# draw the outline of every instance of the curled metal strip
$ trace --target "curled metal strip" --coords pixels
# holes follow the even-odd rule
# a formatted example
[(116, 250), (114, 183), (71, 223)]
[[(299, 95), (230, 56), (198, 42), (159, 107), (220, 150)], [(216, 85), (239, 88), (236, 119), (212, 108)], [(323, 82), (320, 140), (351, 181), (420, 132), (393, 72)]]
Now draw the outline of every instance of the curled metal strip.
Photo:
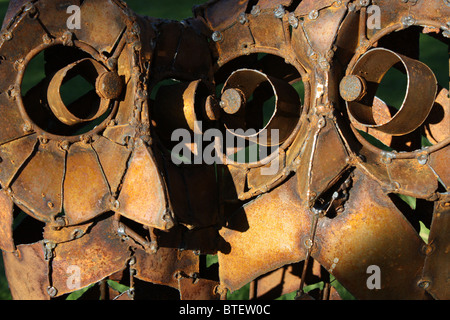
[[(341, 96), (347, 101), (348, 110), (350, 114), (357, 123), (370, 128), (374, 128), (385, 133), (396, 135), (404, 135), (413, 131), (423, 124), (428, 116), (432, 108), (436, 97), (437, 89), (437, 81), (433, 72), (428, 66), (421, 62), (398, 54), (390, 50), (382, 48), (377, 48), (369, 51), (360, 58), (353, 68), (350, 75), (343, 78), (340, 85)], [(387, 121), (377, 123), (372, 111), (372, 106), (378, 86), (381, 82), (385, 74), (396, 64), (401, 64), (405, 69), (408, 81), (407, 86), (407, 91), (402, 105), (393, 117)]]
[[(50, 82), (47, 95), (49, 106), (57, 118), (62, 122), (68, 125), (73, 125), (94, 120), (98, 118), (108, 110), (111, 101), (102, 97), (99, 106), (94, 115), (89, 114), (85, 117), (82, 118), (75, 115), (64, 103), (61, 97), (61, 88), (64, 82), (68, 81), (76, 75), (80, 74), (86, 77), (89, 82), (94, 83), (101, 80), (107, 72), (106, 68), (96, 61), (92, 59), (83, 59), (71, 64), (57, 72), (52, 78)], [(86, 106), (78, 103), (76, 107), (80, 109)], [(81, 110), (75, 110), (80, 113)]]

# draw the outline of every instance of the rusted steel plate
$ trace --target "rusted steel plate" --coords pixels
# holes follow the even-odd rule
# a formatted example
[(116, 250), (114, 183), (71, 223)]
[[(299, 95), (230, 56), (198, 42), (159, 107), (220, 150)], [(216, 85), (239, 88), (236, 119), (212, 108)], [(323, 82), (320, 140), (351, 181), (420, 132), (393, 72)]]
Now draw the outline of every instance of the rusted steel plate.
[(255, 40), (255, 47), (260, 48), (282, 49), (286, 43), (286, 38), (285, 29), (282, 20), (278, 19), (274, 16), (273, 12), (270, 12), (266, 14), (261, 14), (256, 17), (250, 16), (249, 19), (249, 27), (251, 31), (252, 35)]
[[(418, 159), (396, 159), (396, 154), (389, 152), (374, 152), (363, 148), (360, 153), (365, 157), (365, 161), (359, 164), (372, 178), (382, 183), (384, 189), (391, 192), (395, 192), (408, 195), (415, 197), (428, 199), (436, 190), (438, 185), (436, 176), (428, 165), (424, 165), (419, 163)], [(419, 184), (415, 182), (423, 181)], [(390, 158), (392, 154), (393, 158)]]
[[(5, 120), (0, 129), (0, 245), (4, 251), (7, 275), (14, 298), (48, 299), (85, 287), (108, 277), (133, 284), (133, 277), (152, 284), (151, 295), (165, 285), (181, 299), (214, 299), (253, 281), (252, 295), (261, 298), (298, 289), (300, 272), (289, 267), (309, 257), (311, 244), (314, 261), (312, 275), (328, 284), (330, 273), (358, 299), (422, 299), (430, 296), (439, 300), (448, 296), (447, 248), (448, 200), (443, 192), (449, 188), (447, 129), (448, 90), (440, 88), (436, 98), (432, 80), (427, 95), (413, 96), (421, 91), (411, 84), (406, 99), (419, 118), (399, 111), (403, 119), (395, 124), (393, 110), (380, 99), (368, 99), (361, 125), (353, 128), (341, 102), (363, 99), (367, 84), (351, 73), (360, 56), (386, 47), (396, 57), (386, 69), (401, 61), (410, 73), (409, 81), (420, 83), (426, 77), (435, 80), (427, 68), (418, 64), (421, 31), (446, 42), (449, 7), (444, 1), (418, 2), (303, 0), (252, 1), (224, 0), (211, 1), (193, 9), (196, 17), (179, 22), (136, 16), (119, 0), (40, 0), (26, 3), (20, 0), (11, 2), (0, 40), (0, 119)], [(257, 107), (243, 117), (238, 112), (246, 107), (238, 91), (245, 89), (240, 78), (235, 88), (221, 87), (229, 75), (240, 68), (269, 75), (270, 83), (283, 83), (304, 92), (304, 105), (285, 112), (277, 107), (266, 127), (276, 118), (281, 119), (274, 127), (282, 130), (279, 170), (266, 176), (262, 172), (268, 164), (171, 165), (169, 135), (183, 123), (188, 130), (195, 130), (193, 120), (205, 120), (204, 127), (229, 128), (229, 113), (239, 117), (232, 123), (251, 128), (262, 118)], [(125, 82), (126, 90), (118, 80), (108, 87), (103, 86), (106, 75), (95, 74), (97, 95), (113, 100), (108, 118), (94, 128), (80, 134), (71, 128), (50, 129), (54, 117), (49, 113), (36, 111), (42, 102), (39, 95), (54, 74), (63, 74), (75, 61), (88, 57)], [(418, 235), (392, 194), (403, 194), (420, 198), (418, 204), (428, 203), (424, 212), (431, 215), (431, 201), (435, 206), (428, 246)], [(45, 223), (42, 241), (15, 247), (12, 230), (13, 202), (31, 216)], [(65, 44), (46, 51), (46, 79), (26, 94), (14, 82), (24, 74), (30, 57), (53, 43)], [(200, 254), (218, 254), (220, 286), (201, 274)], [(67, 30), (68, 6), (81, 6), (82, 29)], [(381, 7), (381, 30), (369, 28), (368, 21), (371, 3)], [(148, 97), (163, 79), (174, 79), (178, 84), (157, 92), (165, 98), (162, 104)], [(380, 267), (381, 289), (370, 289), (367, 283), (371, 267)], [(369, 133), (396, 152), (382, 151), (367, 141), (356, 129)], [(382, 55), (363, 77), (389, 61)], [(327, 287), (322, 298), (340, 298), (335, 289)], [(434, 145), (424, 148), (419, 135), (425, 134)], [(96, 117), (107, 110), (105, 104), (92, 112)], [(275, 91), (275, 99), (283, 100), (289, 93)], [(295, 129), (285, 120), (295, 114)], [(72, 56), (77, 47), (84, 52), (82, 57)], [(420, 101), (428, 103), (427, 109), (413, 105)], [(313, 294), (300, 296), (300, 300), (318, 298)], [(332, 208), (321, 215), (316, 215), (318, 208)], [(120, 297), (134, 298), (133, 289)], [(54, 94), (62, 82), (49, 86)], [(51, 98), (49, 111), (58, 113)], [(375, 83), (383, 77), (386, 70), (380, 70)], [(233, 91), (241, 101), (233, 105)], [(85, 120), (77, 117), (64, 126)], [(188, 144), (194, 154), (202, 151)], [(105, 280), (100, 285), (106, 298)], [(376, 131), (389, 122), (383, 133)], [(188, 105), (188, 112), (177, 112)], [(207, 88), (200, 93), (199, 83)], [(426, 119), (432, 101), (431, 116)]]
[(109, 126), (108, 126), (103, 133), (103, 136), (113, 142), (123, 146), (127, 145), (132, 137), (134, 137), (136, 133), (136, 129), (131, 126), (128, 124), (125, 125)]
[[(1, 47), (3, 52), (7, 52), (9, 61), (17, 62), (22, 59), (34, 48), (43, 43), (43, 37), (46, 33), (38, 19), (30, 13), (23, 13), (16, 20), (12, 27), (8, 29), (13, 34), (11, 39), (2, 43)], [(33, 33), (33, 37), (29, 36)]]
[[(388, 166), (391, 179), (399, 189), (406, 193), (410, 193), (414, 196), (418, 196), (424, 198), (428, 198), (437, 190), (438, 182), (435, 175), (429, 166), (423, 165), (416, 159), (404, 159), (392, 161)], [(420, 184), (416, 183), (421, 180)]]
[(89, 231), (94, 223), (93, 221), (88, 223), (71, 226), (58, 227), (54, 224), (47, 224), (44, 228), (43, 236), (46, 241), (50, 241), (56, 244), (75, 240), (89, 233)]
[(38, 242), (30, 245), (18, 245), (16, 253), (11, 253), (3, 252), (3, 258), (5, 269), (5, 273), (9, 284), (12, 297), (16, 300), (49, 300), (50, 297), (47, 292), (47, 287), (49, 286), (48, 271), (47, 263), (44, 259), (43, 242)]
[[(295, 11), (295, 15), (301, 16), (309, 14), (312, 10), (320, 10), (324, 8), (329, 7), (336, 1), (332, 0), (303, 0), (305, 1), (301, 1)], [(349, 2), (345, 0), (341, 2), (344, 4)]]
[(4, 190), (0, 190), (0, 249), (7, 252), (15, 252), (15, 246), (13, 236), (13, 203), (11, 199)]
[(80, 14), (83, 20), (81, 28), (74, 30), (74, 33), (79, 40), (89, 43), (99, 52), (106, 52), (111, 53), (114, 46), (119, 37), (126, 26), (126, 17), (121, 9), (116, 5), (114, 1), (98, 0), (88, 0), (82, 2)]
[(278, 6), (280, 5), (284, 7), (287, 7), (294, 1), (290, 0), (279, 1), (281, 0), (276, 1), (270, 0), (259, 0), (258, 3), (257, 3), (261, 10), (270, 9), (272, 9), (272, 11)]
[[(238, 1), (232, 0), (225, 0), (223, 1), (217, 1), (212, 4), (207, 6), (205, 10), (206, 11), (205, 15), (207, 20), (210, 24), (213, 30), (219, 30), (224, 29), (236, 21), (237, 21), (238, 15), (246, 11), (249, 1), (250, 0), (242, 0)], [(227, 12), (226, 16), (222, 12)]]
[(222, 32), (222, 40), (216, 44), (220, 55), (218, 59), (218, 64), (222, 65), (234, 58), (240, 55), (240, 53), (236, 52), (236, 48), (239, 48), (245, 52), (254, 46), (255, 42), (248, 24), (243, 24), (237, 23), (228, 29), (227, 29)]
[(7, 95), (14, 95), (18, 94), (17, 89), (9, 88), (9, 93), (4, 91), (0, 94), (0, 119), (8, 119), (8, 122), (0, 126), (0, 145), (13, 140), (17, 139), (26, 135), (24, 131), (25, 122), (23, 121), (18, 109), (14, 105), (13, 99)]
[(218, 193), (211, 194), (211, 190), (215, 190), (217, 185), (214, 166), (205, 166), (191, 165), (181, 168), (169, 164), (169, 168), (167, 176), (169, 194), (171, 203), (174, 203), (173, 210), (178, 222), (186, 225), (198, 227), (207, 227), (215, 225), (219, 223), (219, 218)]
[(125, 269), (128, 260), (131, 254), (128, 247), (115, 232), (111, 218), (97, 222), (90, 230), (88, 234), (74, 241), (57, 244), (54, 250), (54, 257), (52, 261), (52, 273), (53, 287), (57, 289), (57, 296), (86, 287), (103, 279), (110, 275)]
[(275, 299), (285, 294), (291, 293), (298, 290), (300, 283), (301, 269), (295, 268), (296, 265), (289, 265), (281, 268), (268, 274), (255, 279), (250, 291), (249, 295), (251, 299)]
[(21, 8), (28, 0), (10, 0), (9, 3), (7, 11), (5, 15), (2, 27), (2, 29), (6, 27), (10, 22), (13, 17), (14, 19), (14, 17)]
[(17, 177), (11, 187), (15, 202), (30, 214), (40, 221), (49, 222), (51, 219), (62, 211), (62, 201), (63, 196), (62, 192), (65, 169), (65, 160), (66, 156), (65, 151), (59, 148), (56, 141), (49, 140), (44, 143), (41, 142), (35, 154), (29, 161)]
[(173, 69), (190, 76), (194, 80), (196, 80), (204, 75), (209, 75), (213, 64), (209, 50), (207, 45), (207, 41), (204, 36), (198, 34), (195, 30), (184, 28), (174, 56)]
[(434, 171), (439, 178), (442, 182), (447, 190), (447, 192), (450, 188), (450, 168), (448, 164), (448, 160), (450, 157), (450, 149), (447, 145), (447, 147), (431, 154), (428, 161), (429, 166), (433, 168)]
[(92, 146), (95, 151), (97, 155), (103, 172), (107, 180), (112, 194), (117, 194), (119, 186), (126, 171), (127, 167), (127, 163), (131, 153), (131, 151), (127, 148), (111, 141), (103, 137), (99, 137), (93, 142)]
[(14, 177), (27, 160), (31, 157), (34, 151), (38, 141), (36, 135), (31, 135), (12, 141), (6, 144), (0, 146), (0, 181), (4, 187), (9, 187)]
[(69, 224), (76, 224), (87, 221), (109, 210), (111, 206), (111, 194), (106, 180), (96, 154), (91, 145), (82, 142), (71, 145), (67, 155), (66, 166), (66, 170), (64, 182), (64, 211)]
[[(230, 290), (234, 291), (261, 275), (287, 264), (301, 261), (305, 255), (305, 250), (302, 244), (302, 237), (308, 234), (311, 223), (309, 213), (304, 208), (301, 201), (295, 193), (295, 179), (290, 179), (284, 184), (267, 195), (262, 196), (244, 206), (228, 218), (228, 224), (219, 232), (228, 244), (229, 251), (223, 250), (218, 254), (219, 260), (219, 273), (221, 282)], [(243, 264), (247, 267), (242, 268)]]
[(143, 224), (149, 226), (165, 230), (170, 228), (173, 223), (166, 222), (172, 219), (168, 210), (169, 206), (166, 198), (164, 181), (158, 169), (154, 158), (151, 152), (141, 140), (137, 140), (135, 148), (130, 160), (127, 172), (125, 176), (119, 197), (114, 209), (117, 212), (128, 218)]
[(428, 243), (423, 247), (423, 251), (426, 255), (425, 264), (422, 277), (419, 282), (420, 286), (428, 291), (435, 299), (444, 300), (450, 299), (450, 272), (449, 265), (450, 239), (448, 231), (450, 227), (450, 199), (447, 195), (435, 203), (432, 223), (428, 239)]
[(219, 283), (215, 281), (203, 279), (196, 279), (180, 277), (178, 280), (179, 286), (180, 296), (181, 300), (220, 300), (220, 295), (216, 293), (216, 289)]
[(330, 50), (335, 38), (337, 37), (337, 30), (347, 10), (345, 4), (338, 7), (332, 7), (319, 11), (315, 10), (313, 15), (314, 19), (306, 19), (303, 28), (307, 36), (309, 44), (316, 53), (320, 53), (325, 58), (328, 50)]
[(344, 170), (348, 166), (347, 159), (349, 155), (335, 126), (329, 119), (325, 126), (318, 136), (316, 149), (312, 163), (311, 173), (310, 190), (314, 193), (319, 194), (328, 189)]
[(136, 250), (135, 256), (136, 258), (136, 263), (135, 267), (136, 271), (136, 278), (153, 283), (172, 287), (178, 289), (178, 282), (177, 278), (178, 274), (193, 277), (199, 272), (199, 257), (192, 252), (194, 251), (181, 251), (177, 249), (161, 247), (155, 254), (150, 255), (141, 250)]
[[(355, 171), (352, 191), (343, 213), (333, 219), (323, 218), (319, 221), (316, 237), (316, 246), (313, 251), (312, 256), (332, 274), (358, 299), (423, 299), (424, 291), (417, 286), (417, 280), (424, 262), (424, 256), (420, 253), (423, 242), (405, 217), (382, 191), (378, 183), (365, 178), (360, 172)], [(377, 290), (368, 288), (367, 281), (371, 274), (367, 272), (370, 266), (378, 266), (381, 271), (381, 287)]]
[(157, 39), (154, 57), (156, 65), (158, 65), (160, 70), (170, 69), (175, 59), (178, 47), (178, 40), (182, 35), (182, 26), (176, 22), (173, 22), (162, 25), (159, 31), (161, 35)]
[(71, 5), (80, 5), (80, 1), (76, 0), (72, 2), (68, 2), (64, 0), (56, 0), (54, 1), (38, 1), (36, 4), (39, 14), (39, 20), (45, 27), (52, 36), (57, 38), (62, 36), (67, 30), (67, 24), (66, 26), (67, 19), (71, 16), (67, 12), (67, 8)]
[(434, 143), (438, 143), (444, 140), (450, 136), (450, 102), (448, 97), (449, 93), (447, 89), (441, 88), (438, 94), (433, 108), (425, 124), (425, 132), (427, 137), (430, 142)]

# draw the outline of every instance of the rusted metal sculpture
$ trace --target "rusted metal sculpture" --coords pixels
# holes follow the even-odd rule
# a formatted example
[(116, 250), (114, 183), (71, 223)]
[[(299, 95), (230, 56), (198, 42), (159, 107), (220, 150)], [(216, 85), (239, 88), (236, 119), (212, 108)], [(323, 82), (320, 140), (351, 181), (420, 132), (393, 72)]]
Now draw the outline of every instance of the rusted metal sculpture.
[[(449, 299), (449, 269), (450, 173), (448, 169), (450, 130), (448, 89), (438, 86), (433, 71), (418, 59), (419, 36), (424, 32), (449, 45), (449, 1), (333, 0), (214, 0), (194, 8), (194, 17), (180, 22), (137, 16), (121, 0), (12, 0), (0, 36), (0, 243), (11, 292), (14, 299), (51, 299), (98, 283), (103, 298), (145, 298), (219, 299), (251, 282), (251, 298), (272, 298), (298, 289), (298, 299), (312, 298), (302, 291), (311, 278), (325, 283), (321, 299), (340, 299), (330, 282), (331, 274), (358, 299)], [(208, 128), (216, 128), (227, 134), (232, 129), (256, 129), (252, 136), (233, 134), (236, 139), (253, 140), (269, 130), (278, 129), (279, 140), (268, 139), (266, 147), (277, 147), (277, 152), (255, 162), (229, 160), (236, 149), (221, 154), (222, 163), (175, 165), (171, 159), (172, 132), (180, 127), (200, 135)], [(386, 72), (395, 67), (407, 73), (408, 87), (401, 109), (394, 111), (375, 94)], [(60, 87), (79, 74), (95, 89), (69, 105), (63, 101)], [(25, 93), (21, 84), (30, 62), (42, 52), (45, 59), (45, 78)], [(77, 5), (81, 11), (81, 28), (67, 29), (68, 5)], [(414, 196), (425, 218), (414, 216), (396, 195)], [(380, 289), (367, 287), (368, 267), (379, 266), (382, 278)], [(368, 5), (376, 5), (381, 11), (379, 28), (368, 27)], [(419, 237), (415, 223), (422, 219), (431, 221), (428, 244)], [(275, 105), (269, 119), (263, 120), (262, 103), (272, 97)], [(130, 289), (122, 296), (106, 283), (108, 278), (126, 285)], [(218, 255), (218, 270), (205, 265), (205, 255)], [(390, 148), (383, 149), (368, 141), (367, 133)], [(270, 175), (262, 173), (276, 161), (278, 169)], [(424, 148), (420, 140), (423, 134), (433, 144)], [(193, 153), (203, 152), (198, 146), (188, 146)], [(18, 224), (22, 211), (28, 215)], [(75, 266), (79, 278), (72, 278)]]

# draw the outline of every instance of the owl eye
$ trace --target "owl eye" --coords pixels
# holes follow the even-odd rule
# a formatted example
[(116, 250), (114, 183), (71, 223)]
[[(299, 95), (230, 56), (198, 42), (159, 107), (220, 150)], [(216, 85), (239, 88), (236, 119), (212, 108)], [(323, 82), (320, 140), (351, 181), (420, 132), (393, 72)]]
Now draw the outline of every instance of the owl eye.
[[(362, 125), (369, 128), (374, 128), (385, 133), (396, 135), (405, 135), (415, 130), (424, 123), (430, 112), (435, 100), (437, 89), (437, 80), (432, 70), (422, 62), (404, 56), (383, 48), (377, 48), (369, 51), (361, 57), (353, 68), (350, 75), (346, 76), (340, 83), (341, 94), (347, 102), (349, 113), (353, 120)], [(376, 119), (373, 110), (373, 105), (377, 89), (384, 76), (391, 68), (398, 64), (403, 69), (407, 76), (407, 91), (401, 107), (395, 113), (392, 117), (382, 120)]]
[(389, 33), (380, 32), (371, 39), (371, 43), (376, 43), (376, 47), (354, 56), (347, 69), (346, 75), (340, 83), (340, 94), (346, 103), (349, 116), (358, 138), (364, 142), (386, 151), (413, 152), (418, 149), (435, 145), (441, 145), (448, 140), (448, 126), (449, 122), (448, 101), (449, 71), (448, 38), (430, 28), (412, 26), (407, 29)]
[[(108, 117), (114, 108), (114, 101), (119, 98), (123, 88), (123, 81), (116, 73), (109, 70), (102, 64), (94, 59), (91, 55), (76, 47), (67, 48), (62, 46), (55, 46), (45, 50), (32, 59), (26, 69), (24, 78), (22, 82), (22, 92), (24, 108), (30, 119), (34, 123), (44, 131), (54, 135), (67, 136), (79, 135), (88, 132)], [(31, 74), (42, 74), (40, 79), (33, 78)]]

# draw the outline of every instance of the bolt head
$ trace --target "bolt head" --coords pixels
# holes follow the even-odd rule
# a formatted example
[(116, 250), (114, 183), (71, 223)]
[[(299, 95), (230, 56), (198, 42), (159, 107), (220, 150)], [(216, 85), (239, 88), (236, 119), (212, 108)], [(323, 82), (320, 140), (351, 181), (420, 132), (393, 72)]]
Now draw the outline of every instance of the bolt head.
[(100, 97), (106, 99), (110, 100), (114, 100), (118, 98), (121, 94), (123, 89), (123, 82), (121, 77), (115, 72), (105, 72), (98, 76), (96, 80), (96, 91)]
[(280, 5), (274, 9), (274, 14), (276, 18), (282, 19), (286, 12), (283, 6), (284, 5)]
[(427, 280), (421, 280), (417, 283), (418, 287), (425, 289), (425, 290), (429, 288), (431, 284), (431, 281)]
[(241, 13), (238, 17), (238, 19), (239, 23), (244, 24), (248, 22), (248, 21), (247, 17), (245, 13)]
[(54, 297), (56, 296), (58, 291), (57, 290), (55, 287), (51, 286), (47, 287), (47, 292), (50, 297)]
[(343, 99), (348, 102), (358, 101), (365, 95), (366, 91), (366, 85), (365, 81), (362, 77), (355, 75), (347, 75), (341, 80), (339, 90), (340, 88), (340, 94)]
[(259, 15), (261, 11), (259, 6), (257, 5), (255, 5), (252, 7), (251, 14), (256, 17), (257, 16)]
[(296, 17), (295, 17), (294, 13), (290, 13), (289, 16), (288, 21), (291, 26), (295, 29), (298, 28), (299, 22), (298, 18)]
[(308, 16), (310, 18), (308, 19), (315, 20), (318, 18), (319, 14), (320, 13), (316, 10), (312, 10), (309, 14)]
[(212, 40), (215, 42), (219, 42), (223, 40), (223, 35), (218, 31), (214, 31), (216, 32), (213, 32), (212, 36)]
[(234, 114), (238, 112), (243, 105), (245, 105), (245, 100), (244, 95), (239, 89), (231, 88), (224, 91), (221, 98), (220, 107), (228, 114)]

